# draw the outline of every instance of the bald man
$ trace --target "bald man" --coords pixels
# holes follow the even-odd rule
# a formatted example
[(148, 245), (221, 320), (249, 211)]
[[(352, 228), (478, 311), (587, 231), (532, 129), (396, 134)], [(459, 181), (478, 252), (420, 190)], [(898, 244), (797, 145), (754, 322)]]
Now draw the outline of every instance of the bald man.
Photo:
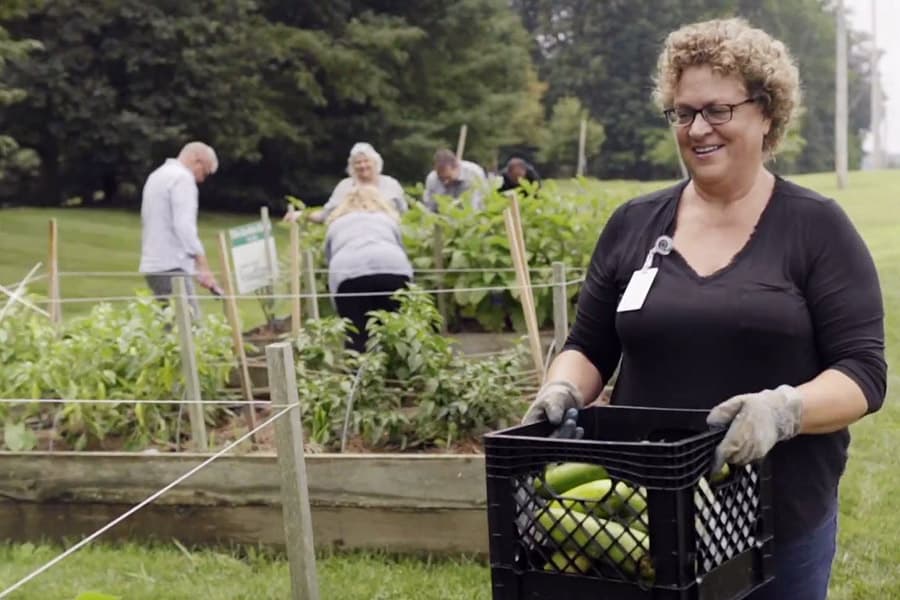
[(149, 175), (143, 188), (141, 213), (142, 221), (142, 251), (139, 270), (143, 273), (151, 290), (157, 298), (164, 299), (172, 294), (173, 277), (183, 277), (195, 316), (199, 314), (199, 306), (195, 297), (192, 274), (203, 287), (219, 293), (219, 288), (211, 271), (197, 231), (198, 186), (217, 170), (218, 162), (215, 152), (209, 145), (197, 141), (186, 144), (176, 158), (170, 158)]

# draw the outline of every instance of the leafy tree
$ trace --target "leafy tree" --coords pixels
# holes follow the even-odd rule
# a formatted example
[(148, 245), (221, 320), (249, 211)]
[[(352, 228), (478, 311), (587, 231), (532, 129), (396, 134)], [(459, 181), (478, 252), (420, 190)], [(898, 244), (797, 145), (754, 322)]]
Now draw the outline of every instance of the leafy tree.
[(263, 75), (277, 57), (279, 31), (251, 12), (254, 3), (244, 0), (206, 5), (175, 2), (146, 3), (135, 0), (84, 3), (71, 0), (57, 0), (32, 9), (25, 18), (9, 21), (9, 29), (42, 41), (45, 49), (41, 56), (17, 61), (10, 66), (11, 78), (29, 97), (7, 113), (5, 123), (20, 140), (41, 155), (41, 175), (33, 195), (52, 205), (73, 197), (110, 200), (122, 194), (133, 200), (146, 172), (192, 137), (209, 141), (219, 150), (225, 162), (258, 159), (260, 140), (280, 136), (291, 139), (298, 134), (284, 115), (270, 109), (271, 97), (280, 94), (263, 84)]
[[(832, 4), (823, 0), (633, 0), (629, 2), (594, 2), (587, 0), (513, 0), (513, 4), (533, 38), (532, 54), (540, 74), (549, 85), (544, 104), (551, 107), (560, 96), (575, 95), (604, 126), (607, 138), (602, 151), (603, 160), (594, 162), (592, 173), (606, 177), (672, 177), (678, 160), (666, 138), (661, 117), (649, 99), (656, 59), (665, 35), (683, 24), (708, 18), (739, 15), (788, 44), (799, 65), (807, 111), (801, 128), (793, 134), (775, 165), (781, 170), (817, 171), (833, 169), (835, 21)], [(862, 52), (865, 37), (854, 33), (849, 44), (851, 159), (859, 155), (859, 132), (868, 126), (868, 59)]]
[(42, 40), (45, 50), (39, 58), (21, 58), (10, 64), (10, 82), (27, 93), (27, 99), (0, 117), (0, 124), (41, 157), (41, 171), (30, 189), (15, 194), (55, 205), (74, 197), (86, 201), (137, 200), (145, 175), (189, 138), (209, 141), (219, 152), (221, 171), (203, 187), (202, 198), (223, 207), (248, 207), (279, 200), (288, 192), (314, 201), (325, 196), (344, 170), (347, 150), (358, 140), (372, 141), (386, 158), (389, 172), (408, 180), (422, 178), (435, 148), (454, 144), (459, 125), (469, 124), (467, 156), (486, 162), (503, 143), (533, 143), (540, 136), (542, 87), (530, 62), (527, 33), (503, 0), (437, 0), (415, 3), (343, 0), (327, 3), (299, 3), (282, 0), (236, 0), (226, 3), (145, 2), (130, 0), (81, 3), (74, 0), (58, 0), (30, 7), (27, 15), (0, 20), (14, 35)]
[[(22, 148), (12, 136), (4, 134), (0, 128), (0, 186), (5, 188), (18, 181), (19, 177), (32, 171), (37, 167), (38, 161), (36, 154), (28, 149)], [(14, 40), (7, 30), (0, 26), (0, 110), (22, 100), (25, 96), (24, 90), (8, 86), (3, 78), (4, 67), (8, 61), (22, 58), (30, 52), (39, 49), (39, 44), (33, 40)], [(23, 12), (28, 6), (25, 0), (10, 1), (0, 5), (0, 22)]]
[(557, 175), (571, 177), (576, 173), (578, 157), (578, 143), (582, 120), (587, 120), (586, 131), (585, 157), (588, 161), (597, 154), (604, 142), (605, 134), (603, 126), (590, 118), (578, 99), (574, 97), (563, 97), (558, 100), (554, 106), (539, 156), (542, 163), (552, 165)]

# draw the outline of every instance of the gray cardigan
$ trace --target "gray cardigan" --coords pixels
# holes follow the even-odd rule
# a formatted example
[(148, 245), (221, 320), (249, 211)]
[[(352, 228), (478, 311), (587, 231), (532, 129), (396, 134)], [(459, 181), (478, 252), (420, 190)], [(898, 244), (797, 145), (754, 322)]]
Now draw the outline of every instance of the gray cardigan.
[(359, 211), (346, 214), (336, 219), (328, 226), (325, 243), (325, 255), (328, 262), (330, 293), (335, 294), (343, 281), (368, 275), (383, 274), (403, 275), (412, 278), (413, 269), (404, 249), (399, 225), (384, 213)]

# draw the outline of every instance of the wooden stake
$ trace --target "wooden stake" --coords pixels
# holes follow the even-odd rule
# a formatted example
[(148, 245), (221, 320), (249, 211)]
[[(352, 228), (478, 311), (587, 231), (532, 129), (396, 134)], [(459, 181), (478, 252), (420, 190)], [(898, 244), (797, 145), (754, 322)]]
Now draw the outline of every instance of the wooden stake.
[(587, 119), (582, 117), (580, 124), (580, 129), (578, 145), (578, 155), (576, 171), (576, 175), (580, 177), (584, 175), (586, 168), (586, 145), (587, 123)]
[(566, 268), (563, 262), (557, 261), (552, 263), (553, 297), (554, 346), (554, 353), (558, 354), (562, 349), (568, 335), (569, 326), (568, 321), (568, 302), (566, 280)]
[(298, 338), (301, 328), (302, 317), (301, 306), (301, 284), (299, 224), (293, 220), (290, 225), (290, 246), (289, 250), (290, 260), (291, 319), (291, 332), (294, 339)]
[(456, 152), (456, 156), (457, 160), (462, 161), (465, 148), (466, 144), (467, 130), (467, 125), (463, 124), (460, 129), (457, 147)]
[[(519, 250), (524, 266), (528, 266), (527, 257), (523, 234), (524, 229), (522, 224), (520, 207), (517, 195), (510, 196), (510, 208), (512, 213), (515, 232)], [(530, 271), (526, 268), (524, 275), (527, 286), (527, 292), (531, 299), (532, 304), (534, 303), (532, 287), (532, 283), (530, 277)]]
[(517, 283), (520, 289), (520, 297), (528, 333), (530, 349), (538, 380), (542, 382), (544, 365), (537, 321), (533, 299), (529, 294), (530, 290), (527, 261), (521, 249), (521, 245), (512, 209), (508, 208), (504, 210), (504, 220), (509, 241), (511, 254), (516, 273)]
[(182, 368), (185, 381), (185, 391), (184, 398), (188, 403), (188, 410), (191, 427), (191, 441), (195, 451), (206, 451), (208, 447), (207, 435), (203, 407), (200, 403), (201, 399), (201, 393), (192, 333), (192, 321), (190, 308), (187, 297), (184, 277), (172, 277), (177, 327), (179, 333)]
[(275, 268), (273, 258), (269, 250), (272, 237), (272, 232), (271, 223), (267, 206), (260, 207), (260, 214), (263, 227), (264, 242), (266, 266), (268, 271), (269, 285), (271, 285), (274, 293), (275, 279)]
[[(443, 255), (444, 246), (443, 231), (439, 223), (435, 223), (433, 232), (434, 266), (437, 271), (436, 275), (436, 285), (439, 290), (443, 290), (445, 282), (443, 270), (445, 267)], [(437, 303), (439, 312), (442, 318), (442, 332), (446, 333), (448, 327), (449, 313), (446, 293), (438, 292), (437, 297)]]
[(48, 267), (48, 295), (50, 303), (50, 318), (53, 323), (57, 325), (61, 324), (62, 319), (60, 299), (60, 289), (58, 269), (58, 230), (56, 218), (49, 219), (49, 244)]
[(307, 286), (309, 298), (309, 308), (310, 318), (317, 320), (320, 318), (317, 294), (316, 284), (315, 263), (312, 250), (308, 249), (304, 253), (304, 269), (307, 280)]
[[(218, 239), (220, 262), (225, 288), (225, 299), (226, 315), (231, 328), (233, 350), (238, 360), (238, 370), (243, 400), (251, 403), (255, 400), (252, 389), (252, 382), (249, 372), (248, 364), (242, 336), (242, 325), (236, 299), (234, 280), (229, 257), (229, 246), (225, 232), (219, 232)], [(245, 417), (248, 426), (251, 431), (256, 428), (256, 422), (255, 405), (246, 406)]]
[(837, 23), (836, 68), (835, 149), (835, 166), (837, 177), (837, 185), (839, 189), (846, 188), (848, 181), (848, 149), (847, 145), (848, 125), (848, 95), (847, 72), (847, 35), (843, 0), (838, 0), (836, 9)]
[(278, 463), (281, 476), (282, 507), (293, 600), (318, 600), (319, 595), (317, 579), (313, 532), (303, 440), (303, 433), (294, 365), (292, 343), (280, 342), (266, 346), (266, 353), (273, 411), (293, 405), (292, 409), (275, 422)]

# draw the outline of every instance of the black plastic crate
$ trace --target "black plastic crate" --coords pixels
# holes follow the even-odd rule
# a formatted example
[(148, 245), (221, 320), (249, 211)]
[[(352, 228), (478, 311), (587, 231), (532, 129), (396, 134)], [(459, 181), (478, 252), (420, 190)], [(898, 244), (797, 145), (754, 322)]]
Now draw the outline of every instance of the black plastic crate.
[[(725, 479), (708, 478), (715, 449), (725, 432), (709, 430), (705, 422), (708, 411), (606, 406), (580, 410), (578, 422), (586, 431), (582, 441), (548, 438), (553, 428), (546, 422), (502, 430), (485, 436), (490, 551), (494, 600), (739, 600), (772, 581), (772, 554), (771, 478), (767, 460), (744, 467), (733, 467)], [(590, 484), (591, 495), (577, 500), (558, 495), (547, 483), (545, 468), (556, 463), (583, 463), (604, 466), (610, 481)]]

